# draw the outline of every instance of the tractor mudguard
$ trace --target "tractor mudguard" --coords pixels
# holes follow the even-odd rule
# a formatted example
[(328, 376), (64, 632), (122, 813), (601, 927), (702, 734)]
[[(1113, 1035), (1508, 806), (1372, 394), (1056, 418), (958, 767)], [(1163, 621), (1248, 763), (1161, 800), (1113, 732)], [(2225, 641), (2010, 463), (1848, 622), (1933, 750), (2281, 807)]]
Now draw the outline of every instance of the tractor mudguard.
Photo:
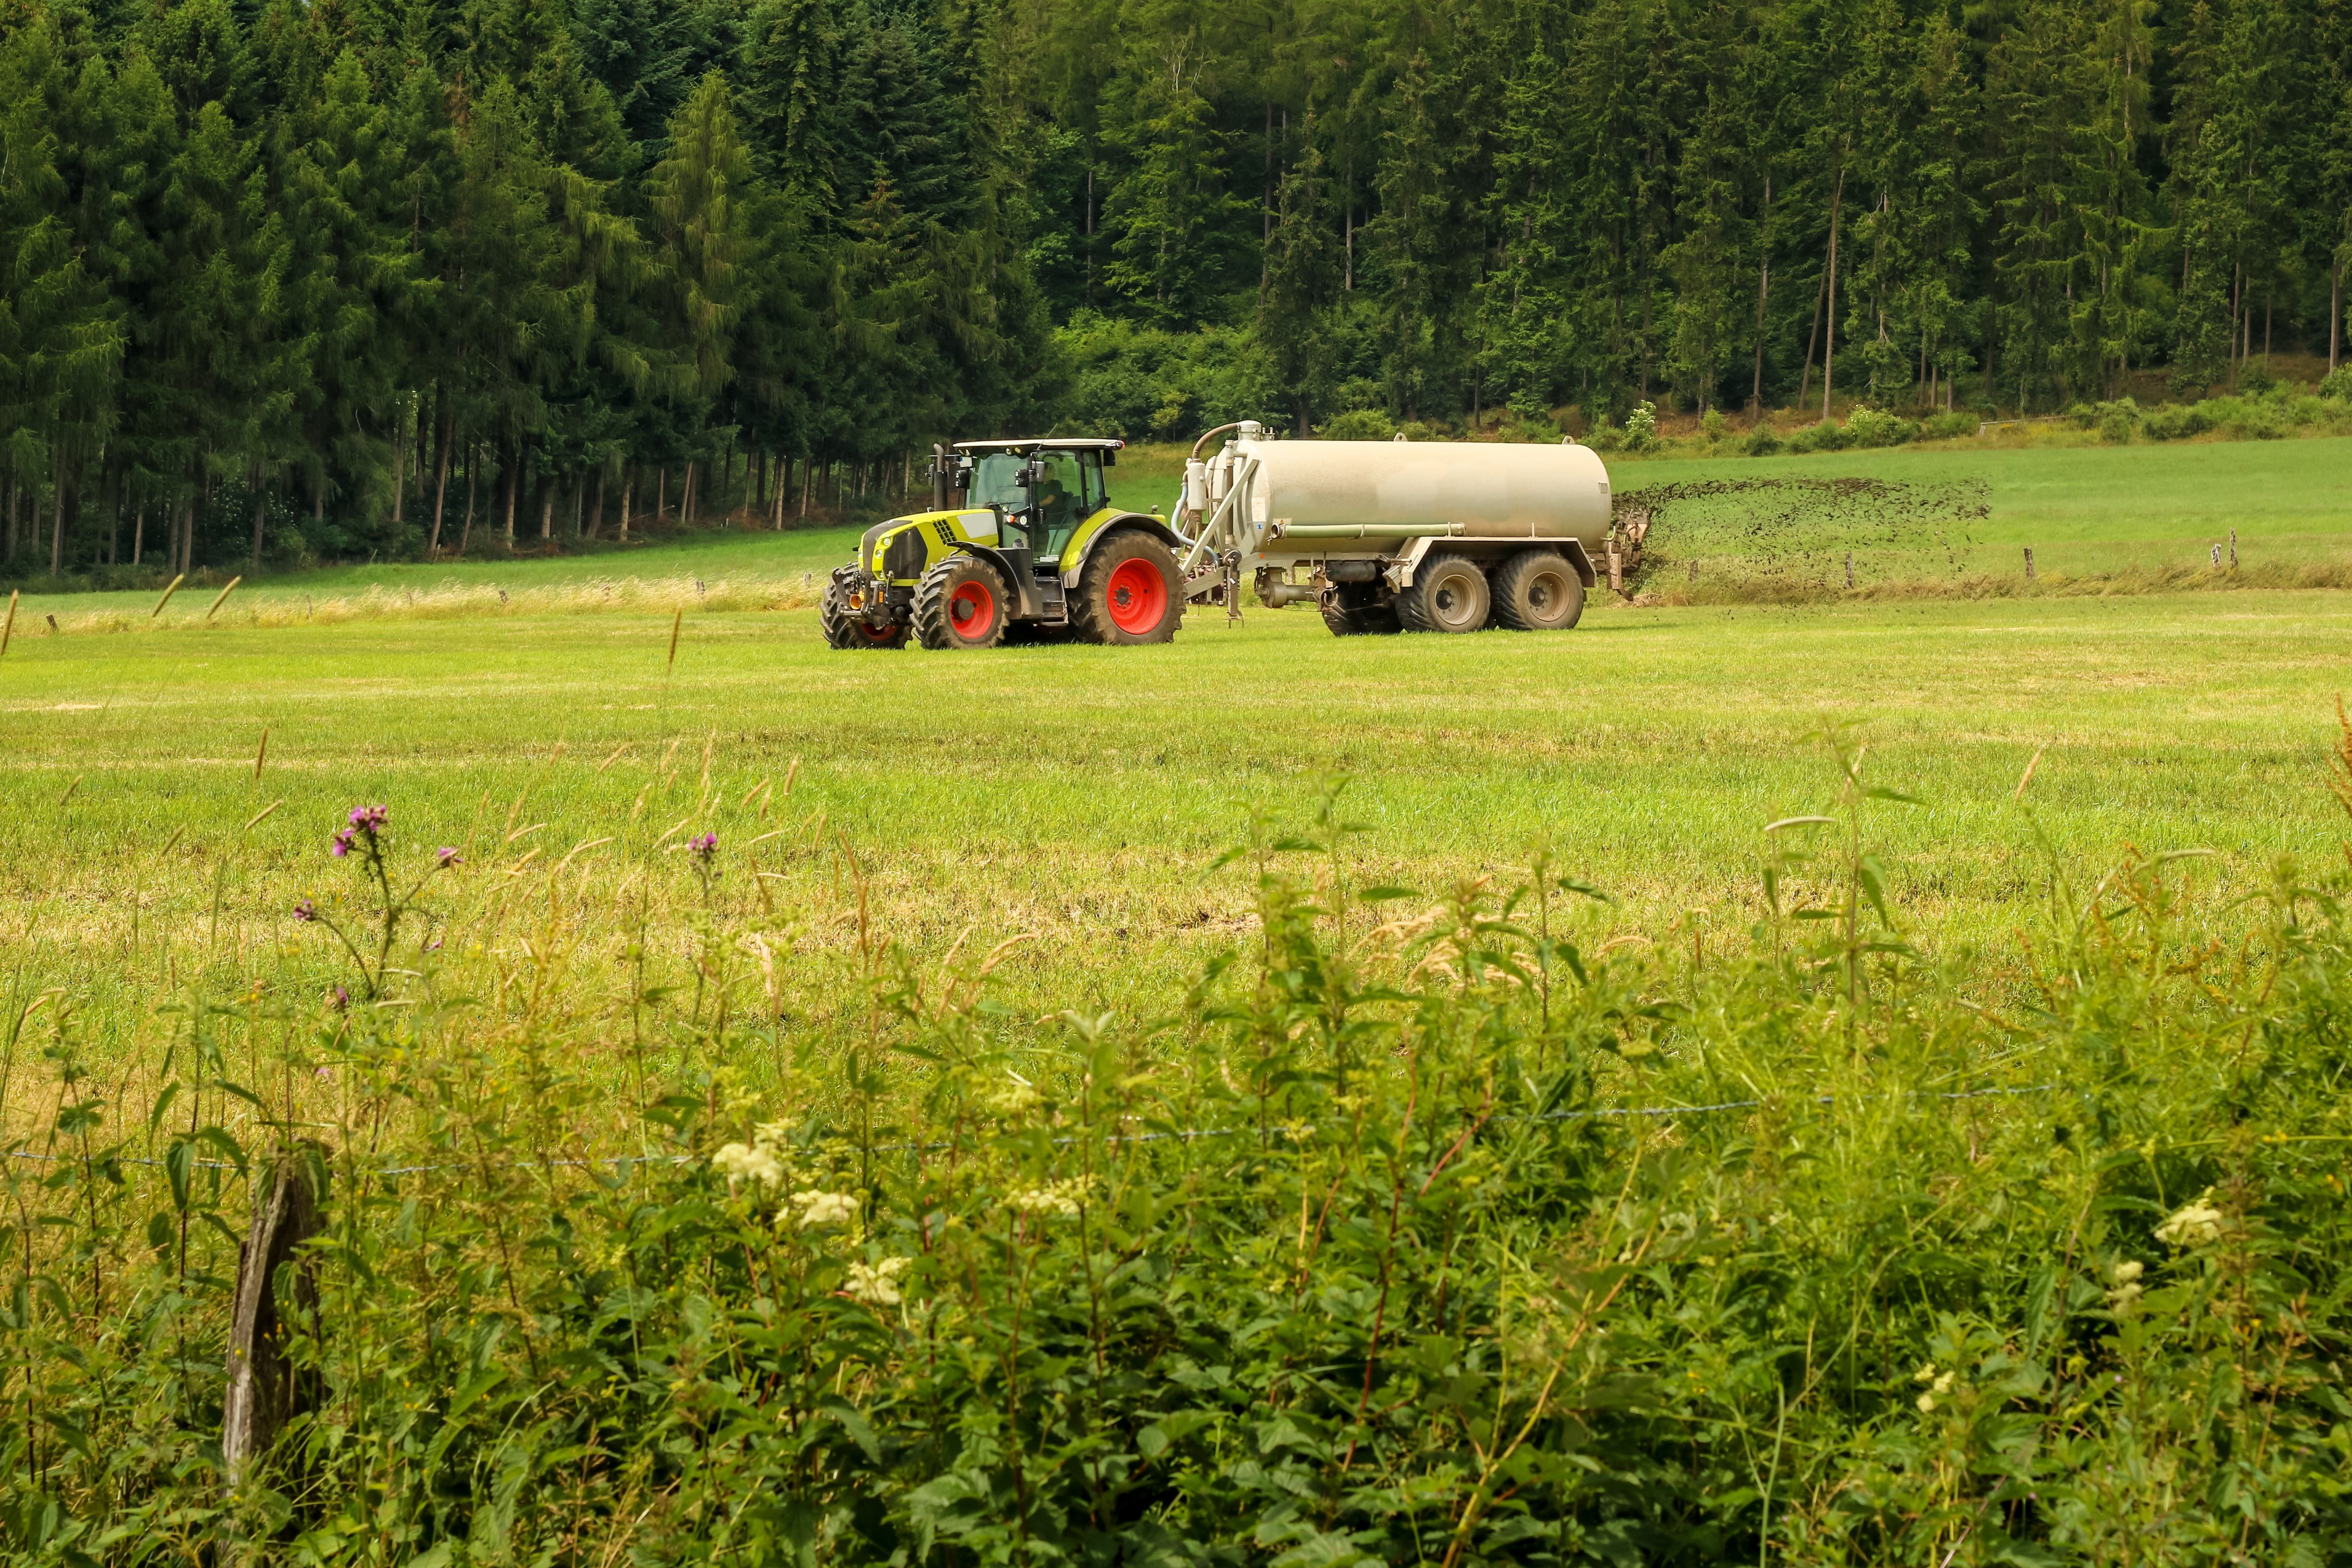
[(1045, 613), (1044, 598), (1038, 588), (1034, 573), (1021, 568), (1004, 552), (990, 545), (965, 542), (955, 548), (991, 563), (1012, 590), (1015, 603), (1013, 619), (1032, 620), (1042, 618)]
[(1151, 515), (1104, 508), (1083, 523), (1062, 551), (1059, 563), (1061, 579), (1066, 588), (1077, 587), (1087, 556), (1097, 542), (1115, 529), (1135, 527), (1153, 535), (1181, 556), (1187, 544), (1160, 519)]

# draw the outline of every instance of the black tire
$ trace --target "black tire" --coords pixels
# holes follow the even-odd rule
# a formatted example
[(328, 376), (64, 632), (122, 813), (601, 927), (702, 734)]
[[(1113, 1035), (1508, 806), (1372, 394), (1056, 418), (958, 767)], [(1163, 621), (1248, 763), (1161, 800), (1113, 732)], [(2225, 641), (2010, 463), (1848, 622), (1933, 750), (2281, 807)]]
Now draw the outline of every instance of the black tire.
[(821, 624), (828, 645), (838, 650), (885, 650), (904, 648), (908, 639), (908, 628), (900, 624), (878, 632), (828, 596), (821, 607)]
[[(1071, 625), (1085, 641), (1109, 647), (1170, 643), (1179, 629), (1184, 610), (1181, 574), (1173, 553), (1159, 539), (1138, 529), (1120, 529), (1097, 542), (1089, 553), (1069, 608)], [(1157, 589), (1150, 584), (1146, 574), (1157, 574)]]
[(1009, 586), (990, 562), (959, 552), (938, 562), (926, 572), (915, 588), (910, 616), (915, 634), (924, 647), (938, 650), (976, 650), (995, 647), (1003, 639), (1013, 608)]
[(1406, 630), (1431, 632), (1466, 633), (1482, 629), (1487, 619), (1491, 598), (1486, 578), (1475, 561), (1453, 552), (1434, 552), (1424, 558), (1415, 570), (1413, 586), (1396, 595), (1396, 611)]
[(1578, 624), (1586, 602), (1585, 587), (1572, 564), (1561, 554), (1549, 550), (1528, 550), (1512, 557), (1496, 574), (1492, 581), (1493, 618), (1498, 626), (1522, 631), (1570, 630)]
[(1334, 636), (1393, 635), (1403, 629), (1393, 603), (1383, 601), (1375, 584), (1339, 584), (1328, 589), (1318, 602), (1327, 626)]

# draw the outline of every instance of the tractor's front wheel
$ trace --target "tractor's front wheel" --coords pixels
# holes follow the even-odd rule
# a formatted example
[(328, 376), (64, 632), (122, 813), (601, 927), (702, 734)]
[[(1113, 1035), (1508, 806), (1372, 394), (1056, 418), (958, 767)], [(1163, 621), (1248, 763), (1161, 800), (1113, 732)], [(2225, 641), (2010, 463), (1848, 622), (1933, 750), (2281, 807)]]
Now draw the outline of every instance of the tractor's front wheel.
[(908, 639), (908, 628), (901, 624), (877, 629), (828, 597), (821, 607), (820, 619), (826, 640), (833, 648), (840, 650), (904, 648)]
[(1013, 606), (1009, 602), (1009, 588), (993, 566), (977, 556), (958, 552), (935, 563), (919, 582), (913, 596), (911, 617), (916, 634), (924, 647), (933, 649), (983, 649), (996, 647), (1003, 639)]
[(1087, 641), (1103, 645), (1124, 646), (1166, 643), (1174, 638), (1184, 611), (1179, 569), (1173, 553), (1159, 539), (1139, 530), (1123, 530), (1102, 540), (1088, 555), (1070, 612), (1071, 622)]

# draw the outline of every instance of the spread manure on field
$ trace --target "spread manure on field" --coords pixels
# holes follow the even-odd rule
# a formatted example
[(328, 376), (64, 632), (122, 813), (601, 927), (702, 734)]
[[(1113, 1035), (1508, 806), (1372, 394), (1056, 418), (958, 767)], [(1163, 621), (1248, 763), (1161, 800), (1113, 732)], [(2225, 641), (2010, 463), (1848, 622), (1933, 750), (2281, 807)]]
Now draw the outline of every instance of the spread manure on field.
[[(1850, 556), (1857, 584), (1960, 577), (1970, 572), (1974, 524), (1989, 515), (1989, 486), (1981, 479), (1930, 483), (1904, 483), (1861, 477), (1815, 478), (1794, 477), (1676, 482), (1643, 488), (1620, 497), (1621, 512), (1648, 511), (1650, 522), (1642, 577), (1660, 586), (1680, 586), (1691, 581), (1773, 596), (1811, 597), (1846, 588)], [(1700, 567), (1696, 580), (1688, 575), (1693, 562)]]

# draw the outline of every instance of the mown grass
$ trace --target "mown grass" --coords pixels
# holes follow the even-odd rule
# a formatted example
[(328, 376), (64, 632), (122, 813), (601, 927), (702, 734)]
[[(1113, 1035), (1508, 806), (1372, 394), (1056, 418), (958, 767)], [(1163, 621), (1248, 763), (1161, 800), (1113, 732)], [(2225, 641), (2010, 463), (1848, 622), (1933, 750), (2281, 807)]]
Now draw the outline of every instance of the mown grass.
[[(2352, 637), (2352, 600), (2319, 593), (1792, 608), (1611, 610), (1570, 636), (1336, 640), (1299, 611), (1197, 616), (1168, 649), (1020, 648), (983, 658), (830, 652), (805, 611), (685, 615), (672, 665), (669, 615), (407, 619), (145, 637), (20, 637), (0, 666), (8, 744), (0, 852), (15, 965), (87, 986), (127, 1048), (152, 986), (194, 965), (318, 986), (332, 964), (317, 944), (295, 944), (284, 910), (319, 883), (326, 827), (360, 799), (390, 803), (407, 834), (467, 848), (476, 877), (533, 876), (587, 840), (572, 873), (604, 888), (633, 876), (684, 886), (675, 860), (643, 861), (639, 840), (684, 818), (733, 847), (787, 825), (723, 889), (732, 908), (789, 894), (829, 910), (790, 963), (821, 977), (850, 938), (835, 857), (789, 845), (841, 841), (866, 863), (872, 921), (920, 952), (1027, 930), (1041, 938), (1002, 975), (1022, 1005), (1162, 1006), (1244, 916), (1241, 890), (1203, 869), (1259, 813), (1289, 810), (1323, 778), (1348, 773), (1366, 877), (1431, 891), (1510, 861), (1538, 837), (1615, 896), (1628, 931), (1679, 921), (1721, 937), (1755, 918), (1762, 824), (1808, 809), (1823, 789), (1822, 726), (1850, 724), (1879, 776), (1928, 800), (1884, 825), (1896, 900), (1942, 941), (1998, 942), (2036, 875), (2012, 790), (2032, 755), (2043, 828), (2071, 865), (2101, 863), (2123, 850), (2209, 847), (2225, 857), (2206, 882), (2213, 918), (2277, 856), (2331, 843), (2327, 803), (2313, 790)], [(580, 933), (607, 967), (626, 941), (618, 905), (598, 893)]]

